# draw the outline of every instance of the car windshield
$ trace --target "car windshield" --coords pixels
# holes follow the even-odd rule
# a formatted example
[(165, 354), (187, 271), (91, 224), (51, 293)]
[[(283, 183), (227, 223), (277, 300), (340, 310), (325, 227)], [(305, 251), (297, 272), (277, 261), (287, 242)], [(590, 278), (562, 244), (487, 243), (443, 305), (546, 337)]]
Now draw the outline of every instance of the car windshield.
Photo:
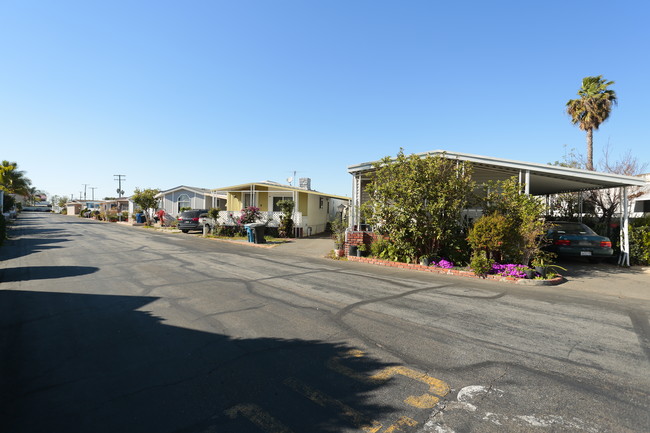
[(181, 214), (181, 218), (197, 218), (201, 212), (200, 210), (191, 210), (189, 211), (183, 211)]
[(569, 234), (592, 235), (597, 234), (587, 226), (583, 224), (579, 223), (559, 223), (553, 225), (550, 232), (556, 232), (562, 234)]

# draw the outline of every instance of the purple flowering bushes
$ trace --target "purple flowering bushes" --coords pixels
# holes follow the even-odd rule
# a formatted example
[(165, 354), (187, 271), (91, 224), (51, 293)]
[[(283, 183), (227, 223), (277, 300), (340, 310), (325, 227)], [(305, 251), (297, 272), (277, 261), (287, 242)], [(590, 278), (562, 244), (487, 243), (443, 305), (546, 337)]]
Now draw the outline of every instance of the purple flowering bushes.
[[(497, 275), (508, 277), (522, 278), (539, 277), (539, 273), (534, 272), (527, 266), (519, 264), (505, 264), (493, 263), (491, 268), (488, 274)], [(429, 266), (445, 269), (450, 269), (454, 267), (454, 263), (445, 259), (441, 259), (438, 261), (434, 260), (430, 262)]]

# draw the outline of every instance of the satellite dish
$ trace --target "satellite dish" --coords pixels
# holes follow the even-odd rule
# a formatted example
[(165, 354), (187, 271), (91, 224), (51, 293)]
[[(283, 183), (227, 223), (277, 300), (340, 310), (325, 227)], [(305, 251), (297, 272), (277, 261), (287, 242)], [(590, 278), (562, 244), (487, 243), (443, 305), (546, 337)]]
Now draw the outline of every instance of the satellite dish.
[(289, 177), (288, 179), (287, 177), (287, 182), (290, 184), (292, 184), (293, 180), (293, 177)]

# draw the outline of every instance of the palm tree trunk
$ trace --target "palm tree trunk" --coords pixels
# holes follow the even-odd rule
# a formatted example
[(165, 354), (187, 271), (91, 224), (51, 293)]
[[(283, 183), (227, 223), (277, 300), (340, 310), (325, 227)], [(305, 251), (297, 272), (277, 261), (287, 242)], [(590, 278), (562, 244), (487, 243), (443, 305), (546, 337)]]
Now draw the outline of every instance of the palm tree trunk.
[(586, 130), (587, 159), (586, 164), (587, 171), (588, 170), (594, 170), (593, 163), (593, 129), (590, 128)]

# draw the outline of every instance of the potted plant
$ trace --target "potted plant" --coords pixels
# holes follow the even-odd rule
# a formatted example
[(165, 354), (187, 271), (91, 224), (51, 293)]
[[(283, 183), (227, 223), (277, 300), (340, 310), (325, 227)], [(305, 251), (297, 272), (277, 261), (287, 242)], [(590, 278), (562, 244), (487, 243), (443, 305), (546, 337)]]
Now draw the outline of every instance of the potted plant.
[(360, 257), (365, 256), (368, 249), (368, 247), (365, 243), (361, 243), (363, 244), (358, 245), (357, 250), (357, 256)]
[(335, 252), (338, 258), (344, 256), (344, 246), (346, 238), (346, 226), (343, 221), (337, 218), (331, 222), (332, 237), (334, 241), (335, 247)]
[(534, 258), (531, 260), (531, 264), (534, 269), (536, 273), (542, 276), (542, 278), (546, 278), (549, 273), (549, 269), (554, 268), (560, 269), (566, 271), (566, 269), (558, 265), (553, 264), (552, 261), (556, 258), (556, 254), (551, 252), (545, 251), (538, 251)]

